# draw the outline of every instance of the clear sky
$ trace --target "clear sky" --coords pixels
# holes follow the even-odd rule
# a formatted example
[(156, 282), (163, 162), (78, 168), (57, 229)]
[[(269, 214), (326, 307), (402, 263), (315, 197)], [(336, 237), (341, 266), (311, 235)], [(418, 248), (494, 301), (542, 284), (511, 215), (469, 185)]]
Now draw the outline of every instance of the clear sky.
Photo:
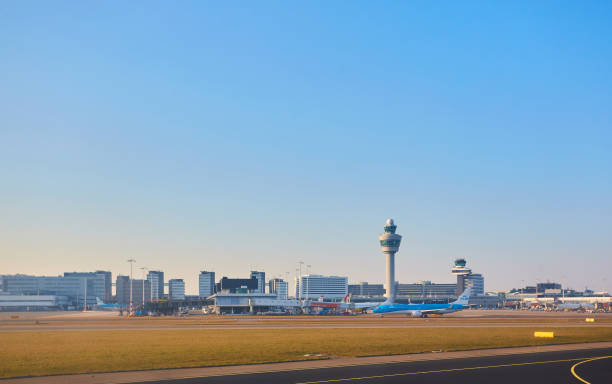
[(397, 257), (397, 280), (452, 282), (452, 260), (464, 256), (474, 271), (485, 275), (485, 290), (507, 289), (539, 280), (559, 281), (574, 288), (611, 289), (612, 247), (612, 6), (609, 1), (442, 2), (362, 1), (263, 2), (245, 1), (115, 2), (3, 1), (0, 8), (0, 273), (53, 274), (100, 269), (129, 274), (128, 258), (136, 258), (137, 265), (164, 270), (167, 278), (185, 278), (188, 293), (196, 293), (199, 269), (215, 270), (218, 276), (244, 277), (252, 267), (265, 270), (269, 277), (294, 273), (299, 260), (312, 265), (311, 272), (349, 276), (350, 281), (383, 282), (385, 261), (377, 240), (386, 219), (393, 216), (404, 239)]

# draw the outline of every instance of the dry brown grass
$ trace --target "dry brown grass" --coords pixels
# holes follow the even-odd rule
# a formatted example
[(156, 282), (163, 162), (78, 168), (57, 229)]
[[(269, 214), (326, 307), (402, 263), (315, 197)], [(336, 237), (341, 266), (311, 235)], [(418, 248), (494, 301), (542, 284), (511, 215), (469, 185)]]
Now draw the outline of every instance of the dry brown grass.
[(73, 331), (1, 332), (0, 377), (34, 376), (56, 374), (119, 371), (272, 362), (309, 359), (303, 354), (316, 353), (333, 356), (355, 356), (414, 353), (435, 350), (462, 350), (483, 348), (579, 342), (612, 341), (612, 327), (554, 327), (556, 338), (544, 340), (532, 338), (534, 328), (527, 327), (517, 328), (488, 327), (484, 328), (431, 328), (337, 329), (203, 330)]

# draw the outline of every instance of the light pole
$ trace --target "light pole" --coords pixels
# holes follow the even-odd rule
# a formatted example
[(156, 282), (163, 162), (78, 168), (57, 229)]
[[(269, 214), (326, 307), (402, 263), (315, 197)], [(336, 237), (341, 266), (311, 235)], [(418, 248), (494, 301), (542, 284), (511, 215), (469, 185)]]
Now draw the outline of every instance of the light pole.
[(149, 269), (146, 267), (140, 267), (143, 273), (142, 288), (142, 310), (144, 313), (145, 305), (145, 272)]
[(310, 300), (309, 289), (310, 273), (311, 275), (310, 268), (311, 270), (311, 265), (307, 265), (307, 274), (306, 289), (306, 296), (308, 300)]
[(299, 291), (298, 291), (300, 301), (302, 298), (302, 280), (301, 282), (302, 274), (302, 265), (304, 265), (304, 263), (303, 261), (299, 261), (298, 263), (299, 267), (299, 275), (298, 279), (299, 283)]
[(300, 299), (300, 295), (299, 290), (300, 289), (299, 284), (299, 268), (296, 268), (295, 271), (296, 275), (295, 284), (296, 285), (295, 289), (296, 295), (296, 299)]
[(562, 293), (562, 303), (564, 303), (565, 291), (567, 276), (563, 275), (561, 278), (562, 283), (561, 287)]
[(85, 278), (83, 279), (84, 283), (84, 303), (83, 312), (86, 312), (87, 310), (87, 278)]
[(133, 266), (136, 261), (135, 259), (129, 259), (126, 261), (130, 263), (130, 288), (129, 286), (130, 294), (130, 304), (129, 315), (131, 318), (134, 314), (133, 309), (133, 289), (132, 282), (133, 270)]

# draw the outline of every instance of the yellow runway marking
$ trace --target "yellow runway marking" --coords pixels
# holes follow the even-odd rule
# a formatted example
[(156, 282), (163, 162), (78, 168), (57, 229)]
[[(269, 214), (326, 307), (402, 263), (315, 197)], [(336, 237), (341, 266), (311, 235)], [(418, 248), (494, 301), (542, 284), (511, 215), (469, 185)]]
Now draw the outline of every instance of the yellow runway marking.
[(602, 357), (597, 357), (588, 359), (577, 363), (572, 366), (571, 368), (571, 372), (574, 377), (580, 381), (586, 384), (591, 384), (591, 383), (578, 376), (575, 372), (575, 368), (579, 365), (592, 361), (601, 359), (610, 358), (612, 357), (612, 356), (600, 356)]
[[(568, 362), (580, 360), (584, 358), (576, 358), (572, 359), (554, 360), (535, 362), (519, 363), (484, 366), (470, 367), (450, 369), (436, 370), (427, 371), (407, 372), (402, 373), (378, 375), (370, 376), (347, 378), (325, 380), (296, 383), (297, 384), (311, 384), (326, 383), (372, 379), (391, 377), (414, 375), (434, 373), (452, 372), (474, 370), (502, 367), (505, 367), (531, 365), (555, 363), (560, 362)], [(604, 358), (603, 356), (598, 358)], [(584, 383), (591, 384), (586, 382)]]

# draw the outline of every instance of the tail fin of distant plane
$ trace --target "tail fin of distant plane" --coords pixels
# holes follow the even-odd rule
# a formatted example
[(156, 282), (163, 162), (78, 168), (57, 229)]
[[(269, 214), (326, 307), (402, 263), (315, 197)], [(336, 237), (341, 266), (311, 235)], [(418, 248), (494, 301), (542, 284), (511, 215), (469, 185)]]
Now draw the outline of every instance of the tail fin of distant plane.
[(342, 302), (347, 304), (351, 304), (350, 303), (351, 294), (349, 293), (343, 298)]
[(105, 303), (98, 297), (96, 297), (96, 304), (98, 305), (102, 305)]
[(472, 286), (468, 286), (457, 300), (452, 303), (453, 304), (460, 304), (466, 306), (468, 305), (469, 299), (471, 295), (473, 287)]

